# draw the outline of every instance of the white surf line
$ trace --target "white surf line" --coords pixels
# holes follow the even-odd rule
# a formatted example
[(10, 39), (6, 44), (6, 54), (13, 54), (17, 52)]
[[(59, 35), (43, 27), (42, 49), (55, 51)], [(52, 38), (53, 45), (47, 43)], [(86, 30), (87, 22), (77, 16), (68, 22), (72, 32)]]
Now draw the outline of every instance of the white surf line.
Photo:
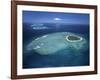
[(41, 48), (41, 47), (37, 45), (34, 49), (37, 49)]
[(39, 40), (41, 38), (37, 38), (34, 40)]
[(44, 38), (45, 38), (49, 35), (43, 35), (45, 36), (41, 36)]

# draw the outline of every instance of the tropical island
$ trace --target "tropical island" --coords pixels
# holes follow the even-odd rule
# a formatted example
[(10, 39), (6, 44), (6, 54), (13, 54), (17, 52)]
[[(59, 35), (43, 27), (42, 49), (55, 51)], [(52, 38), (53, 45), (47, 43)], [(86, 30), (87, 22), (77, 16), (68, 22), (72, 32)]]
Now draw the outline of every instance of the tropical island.
[(74, 42), (83, 40), (82, 39), (82, 37), (74, 35), (70, 35), (66, 36), (67, 41)]

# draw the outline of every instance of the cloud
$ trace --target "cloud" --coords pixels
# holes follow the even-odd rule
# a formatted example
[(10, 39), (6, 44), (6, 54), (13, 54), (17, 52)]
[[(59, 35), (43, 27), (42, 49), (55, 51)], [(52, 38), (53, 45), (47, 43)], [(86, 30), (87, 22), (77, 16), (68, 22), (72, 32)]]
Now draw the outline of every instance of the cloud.
[(55, 18), (53, 19), (57, 21), (62, 20), (61, 18)]

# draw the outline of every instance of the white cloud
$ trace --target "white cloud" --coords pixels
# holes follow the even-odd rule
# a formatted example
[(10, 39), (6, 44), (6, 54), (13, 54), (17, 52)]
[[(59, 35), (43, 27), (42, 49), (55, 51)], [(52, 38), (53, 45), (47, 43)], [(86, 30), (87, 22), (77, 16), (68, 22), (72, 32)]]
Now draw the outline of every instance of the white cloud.
[(61, 18), (55, 18), (53, 19), (57, 21), (62, 20)]

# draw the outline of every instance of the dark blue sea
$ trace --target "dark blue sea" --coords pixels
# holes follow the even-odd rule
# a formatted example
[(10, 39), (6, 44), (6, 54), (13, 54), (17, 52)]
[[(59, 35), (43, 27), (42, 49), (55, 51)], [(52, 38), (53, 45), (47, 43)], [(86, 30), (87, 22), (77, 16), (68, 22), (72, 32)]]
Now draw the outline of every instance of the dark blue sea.
[[(88, 66), (89, 64), (89, 25), (75, 24), (71, 25), (73, 24), (70, 25), (61, 23), (42, 23), (42, 26), (41, 25), (39, 26), (40, 28), (41, 29), (37, 28), (39, 29), (33, 29), (34, 26), (31, 26), (34, 24), (32, 23), (23, 23), (23, 66), (24, 70), (26, 68), (40, 68), (55, 67), (67, 67), (72, 66), (70, 67), (75, 66)], [(69, 32), (79, 34), (85, 35), (83, 36), (87, 39), (88, 43), (88, 45), (87, 43), (88, 48), (82, 51), (78, 51), (80, 52), (77, 54), (73, 51), (70, 51), (69, 54), (66, 50), (62, 50), (57, 53), (58, 54), (47, 55), (43, 55), (39, 54), (33, 50), (32, 51), (28, 51), (27, 52), (26, 47), (32, 40), (38, 38), (36, 37), (40, 37), (46, 34), (52, 33), (56, 33), (54, 32)], [(48, 27), (46, 29), (42, 29), (43, 25), (44, 26)], [(33, 23), (35, 24), (41, 24), (39, 23)]]

